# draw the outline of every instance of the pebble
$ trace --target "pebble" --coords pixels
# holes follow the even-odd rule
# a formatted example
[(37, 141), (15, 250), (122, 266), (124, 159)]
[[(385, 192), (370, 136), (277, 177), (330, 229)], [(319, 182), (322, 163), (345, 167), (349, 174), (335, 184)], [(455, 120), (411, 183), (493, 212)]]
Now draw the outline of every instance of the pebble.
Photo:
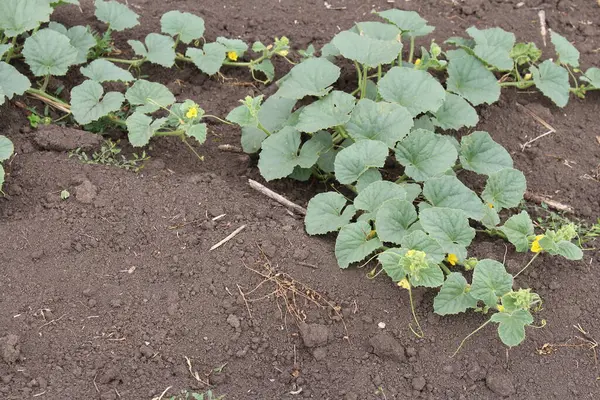
[(318, 347), (314, 349), (312, 354), (315, 359), (315, 360), (320, 361), (326, 358), (327, 354), (327, 352), (326, 348), (322, 347)]
[(421, 391), (425, 388), (426, 384), (426, 380), (424, 377), (420, 376), (413, 378), (411, 384), (413, 389), (418, 391), (420, 392)]
[(402, 362), (406, 361), (406, 357), (404, 347), (392, 336), (386, 332), (382, 332), (377, 334), (377, 335), (370, 339), (369, 344), (372, 346), (373, 350), (372, 352), (381, 358), (388, 359), (398, 362)]
[(378, 325), (379, 329), (385, 329), (386, 325), (384, 322), (379, 322)]
[(239, 328), (241, 324), (239, 318), (235, 315), (234, 314), (230, 314), (227, 319), (227, 323), (232, 327), (235, 329)]
[(493, 392), (501, 396), (506, 397), (510, 396), (516, 393), (516, 391), (511, 377), (507, 374), (501, 371), (490, 371), (487, 375), (486, 382), (486, 386)]

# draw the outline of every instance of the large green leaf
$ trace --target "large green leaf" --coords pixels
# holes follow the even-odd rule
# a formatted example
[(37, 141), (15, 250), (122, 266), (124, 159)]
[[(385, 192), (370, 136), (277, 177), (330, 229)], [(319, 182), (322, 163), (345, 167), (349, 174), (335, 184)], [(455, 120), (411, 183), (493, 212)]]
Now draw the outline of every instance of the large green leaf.
[(387, 41), (394, 40), (398, 41), (401, 30), (392, 24), (375, 21), (366, 21), (358, 23), (349, 30), (353, 32), (370, 38)]
[(557, 253), (562, 256), (570, 260), (581, 260), (583, 257), (583, 252), (581, 248), (571, 242), (566, 240), (563, 240), (557, 243)]
[(351, 117), (345, 127), (350, 137), (356, 141), (363, 140), (378, 140), (384, 142), (390, 147), (394, 147), (396, 143), (408, 134), (413, 125), (413, 120), (411, 115), (408, 110), (404, 107), (394, 103), (382, 102), (377, 102), (367, 99), (361, 99), (351, 113)]
[(590, 85), (596, 88), (600, 88), (600, 68), (592, 67), (587, 70), (584, 75), (580, 77), (580, 80), (591, 83), (590, 84)]
[(405, 139), (398, 143), (395, 149), (396, 158), (401, 165), (405, 166), (405, 174), (417, 181), (424, 181), (432, 177), (440, 175), (450, 168), (455, 164), (458, 153), (452, 143), (445, 137), (429, 131), (418, 129), (411, 132)]
[(87, 80), (80, 85), (71, 89), (71, 111), (75, 119), (79, 124), (84, 125), (97, 120), (110, 113), (120, 110), (121, 106), (125, 99), (121, 93), (117, 92), (111, 92), (105, 93), (101, 85), (95, 81)]
[(358, 193), (359, 193), (368, 187), (371, 183), (383, 180), (381, 173), (378, 168), (370, 168), (361, 175), (356, 184), (355, 187)]
[(462, 274), (454, 272), (448, 275), (439, 293), (434, 299), (434, 312), (440, 315), (458, 314), (464, 312), (470, 308), (475, 308), (477, 305), (477, 300), (470, 293), (470, 287)]
[(14, 95), (21, 95), (32, 86), (28, 78), (20, 73), (16, 68), (4, 62), (0, 62), (0, 105), (4, 104), (5, 98), (12, 99)]
[(179, 40), (187, 45), (196, 39), (200, 39), (203, 35), (205, 30), (205, 24), (203, 18), (190, 13), (175, 10), (165, 13), (161, 18), (161, 31), (174, 37), (179, 35)]
[(150, 138), (164, 125), (167, 120), (166, 118), (161, 118), (153, 121), (152, 117), (146, 115), (138, 111), (136, 111), (127, 118), (126, 123), (128, 131), (128, 138), (131, 145), (135, 147), (139, 147), (144, 146), (149, 143)]
[(14, 150), (14, 146), (12, 142), (5, 136), (4, 135), (0, 135), (0, 161), (4, 161), (8, 159), (13, 154)]
[(200, 70), (208, 75), (214, 75), (219, 71), (225, 60), (226, 50), (222, 44), (218, 43), (206, 43), (202, 49), (192, 48), (188, 48), (185, 55), (190, 58), (192, 61)]
[(4, 183), (5, 179), (5, 172), (3, 167), (1, 163), (0, 166), (0, 194), (2, 191), (2, 187)]
[(349, 223), (355, 213), (355, 208), (351, 205), (347, 206), (347, 201), (345, 197), (338, 193), (332, 192), (318, 194), (309, 201), (305, 219), (305, 225), (307, 233), (311, 235), (323, 234), (338, 230)]
[(434, 113), (435, 117), (434, 124), (445, 130), (453, 129), (457, 130), (463, 127), (473, 127), (478, 124), (479, 118), (477, 112), (469, 103), (460, 96), (447, 92), (446, 95), (445, 100), (441, 107)]
[(330, 85), (336, 82), (340, 75), (340, 68), (327, 60), (322, 58), (311, 58), (293, 67), (288, 74), (280, 82), (280, 87), (277, 94), (280, 97), (291, 99), (301, 99), (306, 96), (316, 96), (321, 97), (326, 95), (331, 89)]
[(377, 14), (399, 28), (406, 36), (413, 37), (425, 36), (432, 32), (435, 28), (431, 26), (427, 25), (427, 21), (420, 17), (418, 13), (413, 11), (407, 11), (396, 9), (391, 9), (376, 13)]
[(143, 113), (153, 113), (161, 108), (165, 108), (173, 104), (176, 100), (174, 96), (167, 87), (159, 83), (142, 80), (137, 80), (127, 91), (125, 96), (129, 103), (137, 107), (136, 110)]
[(250, 68), (251, 68), (252, 76), (255, 77), (254, 71), (258, 71), (261, 72), (265, 75), (267, 79), (267, 83), (272, 82), (275, 77), (275, 68), (272, 61), (268, 59), (266, 59), (261, 62), (257, 64), (252, 64)]
[(425, 252), (430, 259), (435, 263), (439, 263), (443, 261), (445, 257), (445, 252), (437, 240), (419, 229), (404, 236), (401, 241), (401, 247), (410, 250), (417, 250)]
[(206, 123), (193, 123), (195, 124), (183, 126), (186, 136), (194, 138), (198, 144), (203, 144), (206, 140), (208, 131)]
[(374, 38), (350, 31), (342, 31), (335, 36), (331, 43), (337, 47), (341, 54), (346, 58), (367, 66), (374, 68), (380, 65), (389, 64), (397, 59), (398, 55), (402, 50), (402, 43), (395, 39), (389, 40), (383, 40)]
[(459, 154), (461, 164), (464, 169), (487, 175), (492, 174), (506, 168), (513, 168), (513, 161), (510, 155), (506, 149), (492, 139), (488, 132), (480, 131), (476, 131), (469, 135), (465, 136), (461, 139), (460, 153)]
[(231, 39), (223, 37), (217, 37), (216, 42), (222, 44), (225, 48), (227, 53), (232, 52), (236, 53), (237, 57), (242, 57), (248, 49), (248, 45), (243, 41), (239, 39)]
[(506, 346), (513, 347), (519, 345), (525, 338), (525, 326), (531, 325), (534, 320), (531, 314), (528, 310), (519, 309), (511, 313), (500, 312), (492, 315), (491, 320), (493, 322), (499, 323), (498, 329), (498, 333), (501, 340)]
[(341, 91), (333, 91), (326, 96), (305, 107), (300, 114), (296, 127), (299, 131), (312, 133), (322, 129), (326, 129), (332, 127), (345, 124), (350, 118), (350, 113), (354, 107), (355, 103), (355, 97), (349, 94)]
[(381, 242), (376, 236), (371, 238), (371, 227), (369, 223), (363, 222), (352, 223), (342, 227), (337, 237), (335, 248), (335, 253), (338, 263), (341, 268), (346, 268), (352, 263), (360, 261), (364, 259), (369, 255), (382, 246)]
[(559, 57), (560, 63), (569, 65), (575, 68), (579, 68), (579, 63), (580, 53), (567, 39), (554, 31), (551, 31), (551, 40)]
[(531, 66), (530, 70), (532, 74), (533, 80), (536, 86), (542, 93), (553, 101), (558, 107), (564, 107), (568, 102), (570, 90), (569, 77), (568, 71), (564, 68), (554, 63), (550, 60), (546, 60), (537, 67)]
[(500, 229), (507, 237), (508, 241), (512, 243), (515, 247), (517, 252), (525, 252), (529, 250), (529, 241), (528, 237), (534, 234), (534, 229), (533, 224), (529, 215), (526, 211), (522, 211), (521, 213), (511, 216)]
[(524, 174), (520, 171), (510, 168), (506, 168), (489, 175), (484, 191), (482, 193), (483, 200), (491, 204), (495, 209), (509, 208), (518, 206), (522, 199), (526, 190), (526, 180)]
[(41, 23), (48, 22), (53, 10), (46, 0), (0, 0), (0, 29), (6, 37), (11, 38), (22, 34), (38, 27)]
[(169, 68), (173, 66), (175, 62), (175, 57), (174, 42), (171, 37), (155, 33), (149, 33), (145, 39), (145, 46), (142, 42), (135, 40), (129, 40), (128, 42), (138, 56), (145, 58), (152, 63), (160, 65), (164, 67)]
[(285, 177), (292, 173), (294, 169), (298, 164), (298, 152), (300, 145), (301, 137), (300, 132), (290, 127), (286, 127), (279, 132), (271, 135), (262, 142), (262, 149), (258, 165), (261, 175), (268, 181)]
[(375, 219), (377, 213), (380, 207), (387, 201), (393, 199), (405, 200), (407, 194), (405, 189), (391, 181), (375, 181), (360, 192), (354, 200), (354, 206), (359, 210), (364, 210), (371, 214), (372, 219)]
[(459, 179), (454, 176), (441, 176), (441, 177), (429, 179), (424, 183), (423, 194), (428, 201), (435, 207), (443, 207), (461, 210), (470, 218), (480, 221), (483, 217), (483, 212), (482, 203), (476, 193), (462, 183)]
[(467, 33), (473, 38), (476, 44), (473, 50), (475, 55), (482, 60), (501, 71), (508, 71), (513, 69), (513, 61), (509, 55), (515, 43), (515, 36), (512, 32), (507, 32), (498, 27), (480, 30), (475, 27), (467, 28)]
[(488, 259), (478, 260), (473, 273), (472, 287), (470, 293), (473, 297), (484, 302), (489, 307), (494, 307), (498, 302), (499, 298), (512, 290), (513, 278), (506, 270), (503, 264), (494, 260)]
[(475, 236), (475, 230), (469, 226), (468, 218), (462, 211), (448, 208), (433, 207), (421, 210), (420, 215), (420, 222), (423, 228), (430, 236), (438, 241), (446, 253), (456, 253), (458, 248), (464, 248), (468, 247)]
[(451, 50), (446, 53), (449, 60), (447, 87), (449, 91), (458, 94), (466, 99), (474, 105), (478, 105), (484, 103), (490, 104), (496, 102), (500, 96), (500, 87), (493, 73), (487, 69), (483, 63), (475, 57), (469, 54), (463, 49)]
[(36, 76), (44, 76), (48, 75), (61, 76), (66, 74), (70, 66), (75, 65), (77, 61), (78, 54), (78, 50), (70, 44), (70, 39), (64, 35), (51, 29), (46, 28), (39, 31), (25, 40), (24, 47), (22, 52), (25, 58), (26, 63), (30, 66), (32, 73)]
[(411, 231), (411, 227), (418, 218), (415, 208), (411, 203), (405, 200), (396, 199), (392, 199), (383, 203), (376, 213), (375, 224), (377, 234), (381, 241), (385, 242), (389, 242), (400, 245), (404, 237)]
[(378, 83), (379, 92), (384, 100), (397, 103), (407, 108), (410, 113), (414, 116), (428, 111), (433, 112), (437, 111), (443, 104), (445, 97), (445, 91), (443, 87), (434, 77), (424, 70), (416, 70), (411, 68), (399, 67), (392, 67)]
[(403, 249), (395, 248), (391, 248), (379, 254), (377, 258), (383, 269), (386, 273), (394, 282), (398, 282), (405, 278), (407, 273), (402, 264), (402, 259), (407, 250)]
[(92, 80), (101, 83), (103, 82), (114, 81), (130, 82), (136, 80), (130, 72), (119, 67), (109, 61), (102, 59), (96, 59), (85, 67), (81, 67), (80, 71), (83, 75)]
[(387, 145), (383, 142), (372, 140), (363, 140), (353, 144), (339, 152), (335, 159), (335, 174), (338, 181), (343, 184), (351, 184), (357, 181), (363, 173), (364, 173), (370, 168), (382, 168), (389, 153)]
[(88, 54), (91, 48), (92, 48), (97, 44), (96, 40), (88, 27), (80, 26), (75, 26), (68, 29), (61, 24), (50, 21), (49, 28), (63, 34), (69, 38), (71, 45), (77, 49), (78, 53), (76, 61), (76, 64), (82, 64), (87, 62)]
[(95, 15), (99, 20), (109, 25), (110, 29), (114, 31), (121, 31), (132, 28), (139, 25), (139, 16), (125, 5), (115, 1), (108, 1), (96, 0), (95, 3), (96, 10)]

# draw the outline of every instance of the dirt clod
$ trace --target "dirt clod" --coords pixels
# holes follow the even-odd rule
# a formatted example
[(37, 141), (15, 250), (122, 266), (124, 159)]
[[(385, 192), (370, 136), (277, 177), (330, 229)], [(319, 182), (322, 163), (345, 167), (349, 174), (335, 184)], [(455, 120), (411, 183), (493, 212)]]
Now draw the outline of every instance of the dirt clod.
[(9, 364), (13, 364), (18, 360), (20, 355), (20, 351), (19, 336), (12, 334), (8, 334), (8, 335), (0, 339), (0, 349), (3, 361)]
[(309, 348), (317, 347), (326, 345), (328, 341), (329, 334), (329, 330), (327, 326), (318, 324), (311, 324), (301, 323), (299, 326), (301, 336), (303, 340), (305, 346)]
[(489, 389), (493, 392), (501, 396), (506, 397), (510, 396), (516, 393), (516, 390), (512, 381), (512, 377), (504, 372), (502, 371), (490, 371), (487, 376), (486, 380), (486, 384)]
[(89, 204), (93, 202), (97, 194), (97, 190), (96, 186), (92, 184), (89, 180), (84, 180), (80, 185), (75, 188), (75, 196), (78, 201), (85, 204)]
[(421, 391), (425, 388), (426, 384), (426, 380), (423, 376), (420, 376), (413, 378), (411, 382), (412, 387), (414, 390)]
[(87, 151), (92, 150), (100, 146), (102, 140), (102, 136), (80, 130), (56, 125), (41, 125), (35, 133), (33, 139), (34, 143), (42, 150), (55, 151), (59, 152), (72, 150), (78, 148)]
[(390, 334), (386, 332), (382, 332), (370, 339), (369, 343), (372, 347), (372, 352), (381, 358), (391, 360), (397, 362), (402, 362), (406, 361), (406, 356), (404, 347)]

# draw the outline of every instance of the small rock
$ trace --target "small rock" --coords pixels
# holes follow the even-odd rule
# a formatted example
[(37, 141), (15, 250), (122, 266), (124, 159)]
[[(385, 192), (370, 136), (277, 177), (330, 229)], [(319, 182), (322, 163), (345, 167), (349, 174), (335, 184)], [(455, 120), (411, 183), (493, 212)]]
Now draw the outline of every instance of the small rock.
[(414, 357), (417, 356), (417, 350), (413, 347), (410, 347), (406, 348), (406, 355), (410, 357)]
[(0, 339), (0, 353), (4, 361), (8, 364), (13, 364), (19, 359), (20, 353), (19, 336), (12, 334), (8, 334), (8, 335)]
[(560, 284), (556, 281), (552, 281), (549, 285), (549, 289), (552, 290), (556, 290), (560, 288)]
[(424, 377), (420, 376), (413, 378), (411, 383), (414, 390), (421, 391), (425, 388), (426, 384), (426, 380)]
[(388, 359), (398, 362), (402, 362), (406, 361), (406, 357), (404, 347), (392, 336), (386, 332), (382, 332), (370, 339), (369, 343), (373, 348), (372, 352), (381, 358)]
[(154, 354), (154, 350), (150, 347), (146, 345), (141, 345), (143, 346), (140, 346), (139, 350), (142, 355), (147, 358), (151, 358)]
[(92, 203), (97, 194), (97, 190), (96, 186), (92, 184), (89, 180), (85, 179), (80, 185), (75, 188), (75, 195), (76, 199), (82, 203), (88, 204)]
[(384, 322), (379, 322), (378, 324), (378, 328), (381, 329), (385, 329), (386, 325)]
[(320, 361), (326, 358), (327, 354), (327, 352), (326, 348), (322, 347), (318, 347), (313, 350), (313, 357), (318, 361)]
[(355, 393), (347, 393), (345, 397), (345, 400), (358, 400), (358, 395)]
[(301, 323), (299, 327), (302, 338), (305, 346), (309, 348), (317, 347), (326, 345), (328, 340), (329, 334), (329, 330), (327, 326), (318, 324), (311, 324)]
[(100, 146), (102, 140), (102, 136), (80, 130), (52, 124), (53, 125), (40, 125), (34, 135), (33, 140), (38, 147), (43, 150), (63, 152), (79, 148), (85, 151), (92, 150)]
[(516, 393), (516, 391), (511, 377), (507, 374), (501, 371), (491, 371), (487, 376), (486, 380), (486, 384), (489, 389), (493, 392), (501, 396), (506, 397)]
[(474, 362), (471, 366), (467, 374), (471, 380), (475, 381), (473, 382), (479, 381), (485, 379), (485, 370), (480, 367), (478, 363)]
[(107, 384), (120, 379), (119, 376), (119, 371), (117, 368), (111, 367), (98, 376), (98, 383), (103, 384)]
[(232, 327), (235, 329), (239, 328), (241, 324), (239, 318), (235, 315), (234, 314), (230, 314), (227, 319), (227, 323)]

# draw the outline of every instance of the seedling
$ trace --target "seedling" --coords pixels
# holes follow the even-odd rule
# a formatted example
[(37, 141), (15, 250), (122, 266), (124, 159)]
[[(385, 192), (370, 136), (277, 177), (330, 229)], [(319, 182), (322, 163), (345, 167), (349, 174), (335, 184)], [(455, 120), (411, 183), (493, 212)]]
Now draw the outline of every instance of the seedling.
[(67, 200), (70, 196), (70, 192), (67, 190), (65, 189), (60, 192), (60, 196), (61, 200)]
[(91, 156), (79, 148), (69, 152), (69, 158), (75, 157), (81, 162), (85, 164), (107, 165), (135, 172), (139, 172), (143, 167), (145, 162), (149, 160), (150, 158), (144, 150), (141, 154), (133, 153), (130, 158), (120, 154), (122, 150), (118, 146), (118, 142), (114, 142), (109, 139), (103, 143), (99, 151), (94, 152)]

